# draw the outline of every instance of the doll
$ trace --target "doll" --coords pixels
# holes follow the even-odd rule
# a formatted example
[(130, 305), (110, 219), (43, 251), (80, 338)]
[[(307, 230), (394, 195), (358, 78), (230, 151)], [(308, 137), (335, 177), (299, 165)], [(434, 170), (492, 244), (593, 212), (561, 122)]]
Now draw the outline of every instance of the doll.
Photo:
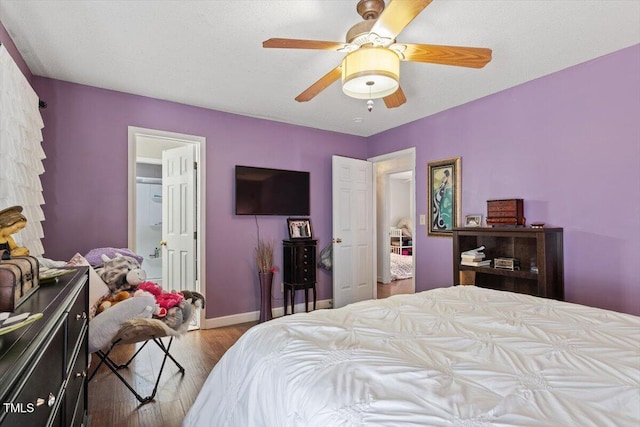
[(14, 206), (0, 211), (0, 249), (3, 249), (9, 252), (11, 256), (24, 256), (29, 255), (29, 251), (26, 247), (18, 246), (12, 236), (27, 226), (27, 219), (22, 213), (23, 208), (20, 206)]

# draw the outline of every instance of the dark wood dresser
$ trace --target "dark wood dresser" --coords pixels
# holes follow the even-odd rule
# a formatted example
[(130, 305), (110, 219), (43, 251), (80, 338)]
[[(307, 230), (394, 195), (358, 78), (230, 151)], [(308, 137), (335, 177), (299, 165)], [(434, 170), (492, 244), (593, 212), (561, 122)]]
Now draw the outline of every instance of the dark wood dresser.
[(0, 415), (0, 426), (86, 426), (88, 422), (87, 406), (88, 332), (88, 267), (80, 267), (54, 281), (41, 283), (40, 288), (19, 307), (16, 312), (43, 313), (43, 317), (24, 327), (0, 336)]
[(313, 308), (316, 309), (316, 253), (317, 241), (310, 239), (283, 240), (283, 279), (284, 295), (285, 299), (284, 304), (284, 314), (287, 314), (287, 308), (289, 297), (291, 301), (291, 313), (294, 313), (295, 290), (305, 290), (305, 311), (308, 311), (308, 290), (311, 289), (313, 293)]

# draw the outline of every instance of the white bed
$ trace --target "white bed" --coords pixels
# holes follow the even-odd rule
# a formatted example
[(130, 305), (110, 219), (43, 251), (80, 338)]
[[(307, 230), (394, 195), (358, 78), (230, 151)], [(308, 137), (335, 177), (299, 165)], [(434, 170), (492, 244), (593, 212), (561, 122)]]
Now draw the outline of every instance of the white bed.
[(605, 427), (637, 426), (640, 422), (640, 317), (524, 295), (466, 286), (458, 286), (358, 303), (340, 309), (322, 310), (279, 318), (251, 328), (228, 351), (212, 371), (184, 421), (183, 426), (344, 426), (377, 425), (452, 426)]
[(401, 255), (394, 253), (390, 253), (390, 277), (392, 281), (411, 278), (413, 273), (413, 257), (410, 255)]

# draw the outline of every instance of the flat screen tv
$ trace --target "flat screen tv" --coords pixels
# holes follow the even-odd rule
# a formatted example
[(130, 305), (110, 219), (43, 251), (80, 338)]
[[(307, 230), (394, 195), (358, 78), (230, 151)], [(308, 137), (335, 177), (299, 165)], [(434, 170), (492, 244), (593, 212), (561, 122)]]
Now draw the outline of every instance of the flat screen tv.
[(272, 215), (295, 216), (310, 216), (310, 185), (309, 172), (253, 167), (236, 165), (235, 170), (235, 215)]

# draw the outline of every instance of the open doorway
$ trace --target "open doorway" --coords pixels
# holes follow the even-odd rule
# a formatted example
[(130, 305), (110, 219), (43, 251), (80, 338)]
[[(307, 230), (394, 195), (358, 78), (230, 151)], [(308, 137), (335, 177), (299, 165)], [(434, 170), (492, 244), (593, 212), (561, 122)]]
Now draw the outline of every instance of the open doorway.
[[(412, 219), (413, 205), (411, 195), (413, 180), (413, 171), (404, 171), (389, 174), (389, 192), (385, 202), (389, 204), (389, 212), (390, 226), (389, 230), (390, 274), (390, 282), (393, 289), (387, 289), (390, 293), (413, 293), (413, 287), (412, 283), (414, 258), (413, 257), (413, 226)], [(385, 289), (382, 289), (384, 295)]]
[(415, 148), (411, 148), (368, 159), (375, 164), (376, 187), (377, 259), (377, 297), (381, 298), (400, 293), (415, 293), (415, 244), (414, 240), (415, 220)]
[[(205, 138), (129, 126), (129, 168), (128, 247), (144, 258), (142, 266), (150, 280), (160, 284), (166, 290), (193, 290), (205, 295), (205, 271), (204, 254), (205, 246), (200, 236), (204, 236), (204, 193), (205, 171), (204, 162)], [(200, 310), (194, 326), (199, 327), (204, 320), (204, 310)]]

